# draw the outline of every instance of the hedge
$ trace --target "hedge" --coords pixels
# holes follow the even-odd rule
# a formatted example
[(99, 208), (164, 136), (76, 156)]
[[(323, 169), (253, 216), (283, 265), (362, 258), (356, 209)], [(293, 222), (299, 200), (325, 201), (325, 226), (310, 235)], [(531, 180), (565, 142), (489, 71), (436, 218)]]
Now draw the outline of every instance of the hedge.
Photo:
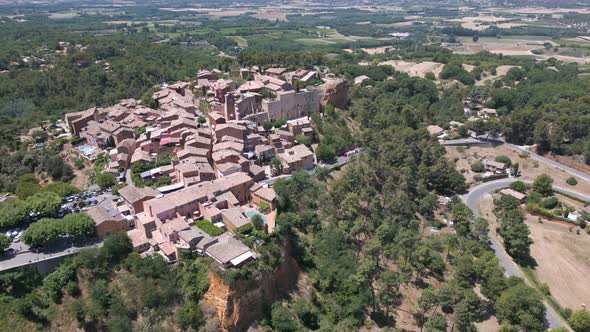
[(529, 203), (527, 204), (526, 205), (526, 210), (530, 213), (535, 215), (539, 215), (544, 217), (561, 221), (569, 223), (574, 225), (578, 225), (578, 223), (569, 219), (554, 215), (550, 210), (545, 209), (534, 203)]
[(496, 174), (485, 177), (484, 177), (480, 180), (483, 182), (488, 182), (494, 180), (506, 178), (508, 178), (508, 174), (502, 173), (504, 174)]

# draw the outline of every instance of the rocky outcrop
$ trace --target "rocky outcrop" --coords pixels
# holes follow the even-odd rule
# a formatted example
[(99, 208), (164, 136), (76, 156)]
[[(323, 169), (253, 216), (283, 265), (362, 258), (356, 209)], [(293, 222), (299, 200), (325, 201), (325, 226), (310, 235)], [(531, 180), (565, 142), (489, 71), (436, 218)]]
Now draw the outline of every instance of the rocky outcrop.
[(318, 87), (317, 87), (316, 91), (321, 97), (321, 105), (325, 107), (328, 103), (333, 105), (334, 107), (342, 109), (346, 107), (347, 101), (348, 86), (345, 80), (338, 78), (328, 78), (326, 82)]
[(293, 289), (296, 284), (300, 270), (297, 264), (293, 258), (285, 255), (283, 264), (273, 273), (265, 274), (255, 280), (243, 281), (236, 281), (232, 285), (228, 285), (215, 273), (209, 272), (210, 286), (208, 291), (205, 295), (205, 300), (211, 304), (216, 310), (223, 331), (233, 332), (234, 331), (245, 331), (253, 322), (262, 318), (264, 307), (287, 295)]

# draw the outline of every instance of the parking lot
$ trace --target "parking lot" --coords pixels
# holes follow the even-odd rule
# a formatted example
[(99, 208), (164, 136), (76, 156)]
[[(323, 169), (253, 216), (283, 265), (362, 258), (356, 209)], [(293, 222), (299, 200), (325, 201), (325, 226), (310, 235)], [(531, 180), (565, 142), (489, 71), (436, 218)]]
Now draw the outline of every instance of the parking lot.
[[(88, 209), (88, 207), (96, 205), (106, 200), (113, 200), (117, 198), (109, 192), (105, 192), (100, 191), (93, 193), (83, 193), (64, 197), (61, 208), (54, 217), (57, 218), (63, 218), (66, 214), (83, 212)], [(10, 247), (5, 252), (3, 258), (0, 254), (0, 260), (4, 258), (4, 260), (26, 253), (32, 254), (33, 256), (43, 254), (31, 252), (30, 248), (20, 240), (21, 236), (24, 231), (24, 228), (16, 228), (5, 232), (5, 235), (11, 238), (12, 242)], [(72, 243), (60, 243), (51, 250), (65, 251), (71, 247)], [(32, 222), (36, 222), (39, 217), (33, 214), (31, 216)]]

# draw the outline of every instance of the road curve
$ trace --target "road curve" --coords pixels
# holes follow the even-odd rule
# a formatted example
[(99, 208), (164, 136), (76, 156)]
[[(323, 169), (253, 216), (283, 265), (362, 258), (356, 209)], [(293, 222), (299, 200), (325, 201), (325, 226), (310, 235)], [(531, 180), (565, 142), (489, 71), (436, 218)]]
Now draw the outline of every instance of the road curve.
[[(478, 203), (484, 195), (508, 186), (517, 179), (502, 179), (481, 184), (470, 189), (468, 193), (461, 196), (462, 201), (469, 207), (475, 216), (479, 216), (479, 210)], [(494, 237), (490, 237), (490, 246), (499, 260), (500, 264), (504, 270), (506, 276), (516, 276), (524, 279), (525, 277), (521, 270), (495, 239)], [(561, 317), (553, 308), (545, 302), (546, 310), (546, 328), (567, 327), (567, 323), (564, 322)], [(554, 187), (555, 190), (589, 201), (590, 201), (590, 196), (559, 187)]]

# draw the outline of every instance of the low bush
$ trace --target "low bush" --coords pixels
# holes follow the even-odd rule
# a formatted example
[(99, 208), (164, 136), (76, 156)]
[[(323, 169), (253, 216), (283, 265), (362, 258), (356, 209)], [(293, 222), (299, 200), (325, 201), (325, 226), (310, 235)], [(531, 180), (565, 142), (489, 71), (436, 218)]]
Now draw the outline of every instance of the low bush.
[(575, 177), (571, 177), (566, 180), (566, 182), (567, 184), (573, 186), (577, 185), (578, 182), (577, 181)]
[(512, 164), (512, 162), (510, 158), (504, 155), (500, 155), (496, 157), (495, 156), (495, 161), (498, 162), (505, 164), (506, 167), (510, 167)]
[(471, 165), (471, 170), (474, 172), (479, 173), (484, 171), (484, 166), (482, 162), (481, 161), (477, 161)]
[(546, 209), (554, 209), (557, 205), (559, 202), (557, 198), (555, 197), (552, 197), (544, 199), (538, 204), (542, 207)]

